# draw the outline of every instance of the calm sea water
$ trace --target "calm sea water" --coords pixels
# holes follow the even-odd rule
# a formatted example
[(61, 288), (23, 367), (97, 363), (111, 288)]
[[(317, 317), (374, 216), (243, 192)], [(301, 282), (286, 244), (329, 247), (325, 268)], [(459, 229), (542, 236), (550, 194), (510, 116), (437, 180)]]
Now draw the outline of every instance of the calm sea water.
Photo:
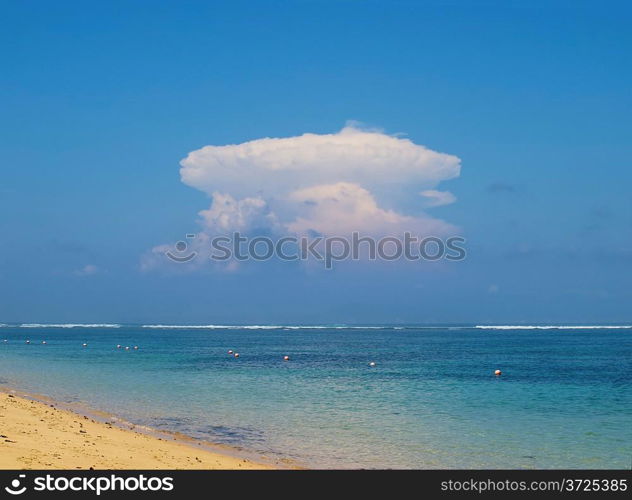
[[(79, 401), (100, 410), (110, 411), (134, 423), (183, 432), (196, 437), (291, 459), (309, 467), (346, 468), (630, 468), (632, 461), (632, 328), (530, 329), (486, 329), (470, 327), (300, 328), (267, 327), (155, 328), (122, 325), (117, 328), (100, 326), (53, 327), (8, 325), (0, 328), (0, 383), (17, 389), (48, 395), (61, 401)], [(117, 349), (115, 345), (139, 346), (139, 350)], [(237, 360), (227, 354), (229, 348), (241, 354)], [(503, 371), (501, 378), (493, 375), (495, 368)]]

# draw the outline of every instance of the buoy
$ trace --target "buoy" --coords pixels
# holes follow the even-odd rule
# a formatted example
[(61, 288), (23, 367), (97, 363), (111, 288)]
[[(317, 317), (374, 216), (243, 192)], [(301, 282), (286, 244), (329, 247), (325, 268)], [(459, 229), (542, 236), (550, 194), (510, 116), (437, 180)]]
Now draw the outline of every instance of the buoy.
[(500, 376), (502, 374), (501, 370), (497, 369), (497, 371), (496, 369), (494, 373), (496, 376)]
[(233, 350), (228, 350), (228, 354), (231, 355), (233, 354)]
[(283, 359), (285, 360), (283, 361), (289, 361), (290, 359), (291, 358), (287, 355), (285, 355)]
[(26, 344), (30, 344), (30, 340), (26, 340)]
[(83, 347), (87, 347), (87, 343), (83, 343), (82, 345)]
[(234, 353), (234, 357), (237, 358), (239, 357), (239, 353)]
[(123, 347), (119, 344), (117, 344), (116, 348), (117, 346), (117, 349), (121, 349), (119, 348)]
[(374, 362), (370, 362), (369, 365), (371, 367), (375, 367), (376, 365), (376, 363)]
[(134, 346), (134, 349), (137, 350), (140, 348), (138, 346)]
[(6, 343), (9, 341), (6, 339), (4, 339), (3, 342)]
[(42, 345), (43, 343), (44, 345), (48, 343), (46, 341), (42, 341)]
[(128, 345), (127, 347), (126, 345), (125, 350), (129, 350), (130, 349)]

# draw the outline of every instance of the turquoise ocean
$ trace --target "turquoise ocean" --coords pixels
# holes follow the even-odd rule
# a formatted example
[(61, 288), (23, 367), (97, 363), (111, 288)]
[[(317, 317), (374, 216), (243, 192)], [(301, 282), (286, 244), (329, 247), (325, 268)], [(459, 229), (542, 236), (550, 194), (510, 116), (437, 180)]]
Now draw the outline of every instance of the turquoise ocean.
[[(313, 468), (628, 468), (632, 466), (632, 326), (398, 326), (160, 325), (72, 325), (10, 324), (0, 326), (0, 385), (110, 412), (128, 421), (294, 461), (300, 465)], [(238, 358), (228, 354), (229, 349), (240, 354)]]

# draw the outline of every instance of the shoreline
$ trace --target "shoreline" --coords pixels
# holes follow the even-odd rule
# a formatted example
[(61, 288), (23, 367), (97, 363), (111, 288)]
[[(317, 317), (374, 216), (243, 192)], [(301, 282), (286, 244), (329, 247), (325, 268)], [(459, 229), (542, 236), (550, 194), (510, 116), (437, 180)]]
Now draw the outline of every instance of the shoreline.
[(199, 440), (180, 433), (159, 430), (125, 421), (112, 414), (80, 405), (61, 403), (46, 396), (27, 393), (0, 386), (0, 469), (73, 469), (77, 470), (144, 469), (148, 470), (179, 469), (267, 470), (276, 469), (299, 469), (291, 461), (275, 459), (229, 446)]

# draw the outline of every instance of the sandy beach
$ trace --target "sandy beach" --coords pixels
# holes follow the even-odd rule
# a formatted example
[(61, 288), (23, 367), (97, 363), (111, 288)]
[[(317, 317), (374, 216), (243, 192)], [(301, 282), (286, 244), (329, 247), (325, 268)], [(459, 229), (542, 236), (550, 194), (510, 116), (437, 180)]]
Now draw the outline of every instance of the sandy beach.
[(102, 422), (81, 414), (49, 404), (5, 392), (0, 392), (0, 469), (202, 469), (270, 469), (276, 467), (236, 456), (207, 450), (194, 442), (188, 442), (175, 436), (161, 436), (119, 427), (107, 421)]

